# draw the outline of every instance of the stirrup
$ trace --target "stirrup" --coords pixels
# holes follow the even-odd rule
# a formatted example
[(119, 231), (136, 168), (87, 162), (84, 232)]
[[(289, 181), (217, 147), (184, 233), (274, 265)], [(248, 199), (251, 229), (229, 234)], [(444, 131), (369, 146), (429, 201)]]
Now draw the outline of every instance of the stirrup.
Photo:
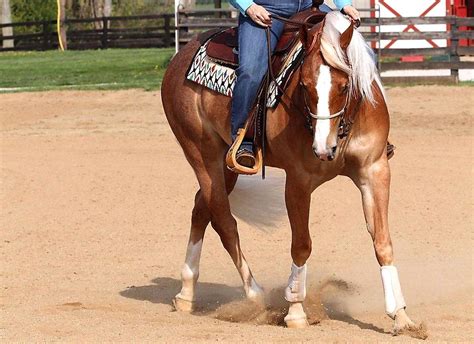
[(238, 130), (236, 138), (234, 142), (231, 146), (226, 155), (226, 160), (227, 168), (237, 174), (253, 175), (258, 173), (262, 166), (262, 161), (263, 161), (261, 148), (257, 147), (255, 157), (255, 163), (253, 167), (247, 167), (242, 165), (238, 163), (236, 157), (240, 147), (245, 137), (247, 129), (247, 124), (245, 127)]

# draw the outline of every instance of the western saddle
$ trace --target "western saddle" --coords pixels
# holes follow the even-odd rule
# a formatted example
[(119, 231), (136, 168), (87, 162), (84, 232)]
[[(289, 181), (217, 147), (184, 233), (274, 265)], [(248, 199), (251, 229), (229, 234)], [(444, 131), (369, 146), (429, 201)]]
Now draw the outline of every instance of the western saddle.
[[(263, 162), (265, 147), (265, 127), (266, 117), (268, 88), (274, 71), (278, 72), (282, 69), (290, 53), (292, 53), (296, 44), (301, 38), (301, 32), (320, 22), (324, 19), (325, 13), (319, 11), (318, 6), (324, 2), (321, 0), (313, 0), (313, 7), (307, 10), (297, 13), (288, 20), (284, 20), (285, 24), (284, 30), (281, 37), (271, 58), (271, 67), (263, 81), (250, 114), (244, 128), (239, 130), (235, 141), (230, 148), (226, 156), (226, 161), (228, 168), (237, 173), (242, 174), (256, 174), (262, 167), (263, 177), (265, 177), (265, 171)], [(217, 29), (208, 31), (201, 34), (198, 39), (202, 45), (207, 44), (206, 49), (207, 57), (217, 63), (235, 69), (238, 67), (238, 28), (231, 28), (225, 30)], [(255, 165), (252, 167), (243, 166), (237, 162), (237, 154), (240, 146), (244, 139), (254, 141)]]
[[(220, 64), (233, 68), (237, 68), (239, 63), (238, 58), (238, 28), (235, 27), (224, 30), (218, 29), (211, 30), (203, 33), (199, 36), (199, 41), (203, 44), (208, 41), (206, 51), (208, 58)], [(302, 26), (289, 23), (285, 24), (284, 30), (272, 55), (272, 67), (273, 71), (279, 71), (288, 54), (299, 38)], [(300, 12), (291, 17), (289, 21), (297, 22), (303, 24), (311, 25), (316, 24), (323, 20), (325, 13), (320, 12), (317, 8), (313, 8)]]

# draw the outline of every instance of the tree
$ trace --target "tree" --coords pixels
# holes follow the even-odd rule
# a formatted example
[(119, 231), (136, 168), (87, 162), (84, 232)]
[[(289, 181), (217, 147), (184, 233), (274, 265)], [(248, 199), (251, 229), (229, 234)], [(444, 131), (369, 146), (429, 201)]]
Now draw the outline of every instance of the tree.
[[(108, 17), (112, 15), (113, 5), (113, 0), (66, 0), (66, 6), (69, 17), (74, 18), (95, 18)], [(96, 29), (101, 29), (103, 23), (100, 21), (96, 21), (94, 25)]]
[(182, 0), (181, 3), (182, 4), (184, 8), (191, 9), (195, 8), (196, 2), (196, 0)]
[(110, 17), (112, 14), (112, 0), (104, 0), (103, 15), (106, 17)]
[(12, 13), (13, 21), (35, 21), (52, 20), (56, 18), (57, 9), (56, 0), (10, 0)]
[[(11, 23), (12, 21), (11, 12), (10, 1), (8, 0), (0, 0), (1, 4), (1, 23), (4, 24)], [(2, 35), (5, 36), (13, 36), (13, 27), (3, 27), (2, 30)], [(14, 40), (10, 39), (6, 40), (3, 40), (3, 48), (13, 48), (14, 46)]]

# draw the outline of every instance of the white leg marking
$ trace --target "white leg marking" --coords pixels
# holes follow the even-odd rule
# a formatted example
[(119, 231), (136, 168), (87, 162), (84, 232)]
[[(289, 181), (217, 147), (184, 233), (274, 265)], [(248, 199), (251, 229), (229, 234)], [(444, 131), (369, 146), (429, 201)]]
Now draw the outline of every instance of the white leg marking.
[(250, 269), (245, 259), (243, 259), (240, 273), (243, 281), (245, 293), (246, 293), (247, 298), (254, 300), (262, 299), (263, 295), (263, 289), (260, 287), (251, 274)]
[(381, 274), (384, 291), (386, 313), (394, 320), (395, 316), (400, 309), (404, 309), (406, 305), (401, 289), (397, 269), (395, 266), (381, 266)]
[[(330, 116), (329, 101), (329, 96), (331, 88), (331, 80), (330, 67), (325, 65), (320, 66), (318, 81), (317, 79), (316, 90), (318, 95), (317, 114), (319, 116)], [(330, 131), (330, 120), (317, 120), (316, 122), (315, 135), (313, 145), (313, 149), (319, 154), (324, 154), (327, 150), (327, 141)]]
[(288, 281), (288, 286), (285, 291), (285, 299), (289, 302), (303, 302), (305, 298), (306, 294), (306, 283), (307, 265), (305, 264), (301, 267), (296, 266), (293, 262), (291, 269), (291, 274)]
[(305, 314), (302, 302), (304, 301), (306, 294), (306, 282), (307, 266), (306, 264), (300, 267), (296, 266), (293, 262), (291, 270), (291, 274), (288, 281), (288, 286), (285, 291), (285, 299), (290, 303), (288, 313), (285, 317), (284, 320), (287, 326), (291, 328), (302, 328), (308, 326), (307, 316)]
[(191, 242), (189, 242), (186, 255), (185, 263), (182, 270), (181, 276), (183, 285), (180, 293), (175, 297), (185, 300), (190, 301), (194, 301), (194, 287), (197, 280), (199, 276), (199, 263), (201, 254), (202, 246), (202, 239), (200, 241), (194, 244)]

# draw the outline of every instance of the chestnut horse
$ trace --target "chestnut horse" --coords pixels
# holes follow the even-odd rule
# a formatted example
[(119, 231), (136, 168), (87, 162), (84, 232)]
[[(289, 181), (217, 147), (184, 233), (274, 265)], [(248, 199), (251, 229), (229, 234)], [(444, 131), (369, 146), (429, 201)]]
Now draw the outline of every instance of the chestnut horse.
[[(367, 228), (372, 238), (377, 260), (380, 265), (387, 314), (395, 320), (394, 333), (414, 327), (414, 323), (408, 318), (396, 268), (393, 264), (393, 252), (388, 226), (388, 210), (390, 175), (386, 146), (389, 129), (389, 116), (381, 83), (374, 62), (371, 49), (349, 21), (340, 12), (331, 12), (324, 21), (305, 32), (303, 44), (313, 47), (305, 56), (304, 61), (292, 78), (279, 105), (268, 113), (266, 165), (286, 170), (285, 200), (292, 233), (291, 254), (293, 262), (285, 296), (290, 305), (285, 321), (288, 327), (307, 327), (307, 318), (302, 305), (306, 294), (306, 262), (311, 252), (311, 241), (308, 224), (311, 194), (319, 185), (339, 175), (349, 176), (361, 192)], [(233, 189), (239, 176), (226, 168), (224, 157), (231, 143), (230, 126), (230, 98), (186, 80), (186, 71), (200, 45), (195, 39), (185, 46), (171, 61), (162, 84), (162, 96), (165, 113), (172, 129), (197, 177), (200, 188), (196, 193), (189, 241), (182, 276), (182, 288), (173, 301), (176, 310), (191, 311), (195, 300), (194, 290), (199, 274), (199, 264), (204, 234), (209, 221), (218, 234), (224, 247), (231, 257), (242, 279), (246, 297), (258, 301), (262, 299), (263, 290), (257, 283), (241, 250), (236, 221), (231, 212), (228, 195)], [(343, 113), (353, 114), (353, 123), (347, 136), (339, 140), (338, 130)], [(306, 126), (306, 118), (302, 114), (306, 107), (312, 118), (313, 135)]]

